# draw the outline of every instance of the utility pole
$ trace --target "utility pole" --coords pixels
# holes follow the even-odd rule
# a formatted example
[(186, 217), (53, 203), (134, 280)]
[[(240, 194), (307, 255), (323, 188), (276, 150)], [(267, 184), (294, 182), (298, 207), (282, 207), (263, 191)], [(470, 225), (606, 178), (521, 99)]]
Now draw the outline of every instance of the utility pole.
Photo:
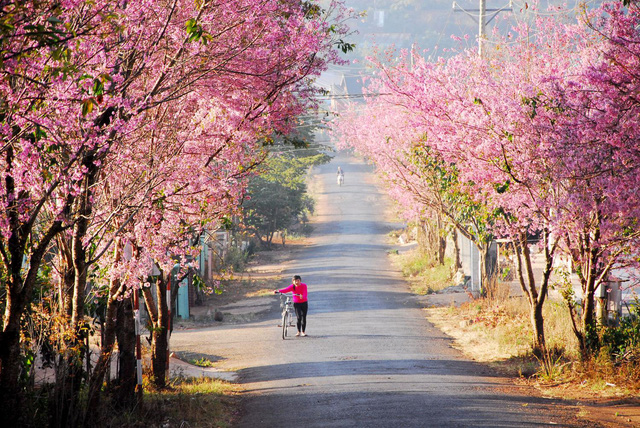
[[(487, 39), (486, 34), (486, 25), (499, 13), (504, 11), (508, 12), (512, 11), (512, 0), (510, 0), (508, 6), (505, 6), (499, 9), (486, 9), (486, 0), (479, 0), (479, 9), (466, 10), (458, 5), (454, 0), (453, 5), (454, 12), (464, 12), (478, 22), (479, 27), (478, 32), (478, 52), (481, 57), (484, 55), (484, 44)], [(487, 20), (487, 12), (491, 12), (492, 16)], [(472, 14), (471, 12), (477, 13), (477, 15)]]
[(480, 0), (480, 5), (479, 9), (478, 22), (479, 26), (478, 33), (478, 44), (479, 54), (482, 58), (484, 49), (483, 48), (484, 42), (486, 39), (486, 21), (485, 23), (486, 15), (486, 0)]

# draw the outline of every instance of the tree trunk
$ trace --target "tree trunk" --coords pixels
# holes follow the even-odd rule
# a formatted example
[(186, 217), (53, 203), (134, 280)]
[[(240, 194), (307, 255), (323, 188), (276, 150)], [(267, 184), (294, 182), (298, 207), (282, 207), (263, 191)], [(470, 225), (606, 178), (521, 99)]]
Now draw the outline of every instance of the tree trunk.
[(438, 260), (439, 265), (444, 265), (445, 263), (445, 257), (447, 244), (446, 237), (441, 235), (439, 238)]
[(601, 212), (595, 211), (591, 226), (582, 231), (577, 237), (577, 241), (573, 246), (568, 234), (565, 238), (568, 247), (574, 249), (570, 253), (574, 265), (579, 266), (578, 273), (583, 294), (582, 305), (582, 314), (578, 315), (571, 302), (567, 302), (572, 319), (574, 332), (578, 340), (582, 358), (587, 358), (593, 350), (593, 346), (598, 342), (590, 340), (595, 328), (595, 288), (607, 277), (614, 262), (603, 263), (603, 254), (596, 248), (601, 239), (600, 226), (602, 222)]
[(158, 323), (153, 333), (152, 352), (152, 362), (153, 382), (156, 388), (164, 388), (166, 385), (166, 377), (169, 327), (169, 314), (167, 302), (167, 282), (170, 278), (165, 278), (165, 274), (161, 274), (156, 282), (157, 292)]
[(438, 265), (445, 265), (445, 258), (447, 243), (447, 234), (446, 230), (443, 226), (442, 216), (439, 212), (437, 215), (437, 227), (438, 249)]
[(167, 281), (170, 281), (171, 274), (160, 273), (155, 283), (157, 299), (155, 301), (149, 289), (143, 290), (144, 298), (150, 317), (150, 321), (152, 329), (151, 353), (152, 371), (152, 383), (159, 389), (166, 387), (166, 376), (168, 345), (168, 337), (170, 325), (168, 305), (167, 304)]
[(19, 426), (23, 398), (20, 392), (19, 378), (21, 371), (20, 333), (21, 329), (20, 322), (24, 304), (20, 301), (25, 297), (20, 293), (11, 292), (16, 288), (8, 283), (7, 290), (7, 296), (3, 328), (0, 338), (0, 357), (1, 369), (0, 373), (1, 385), (1, 397), (0, 404), (2, 411), (4, 421), (9, 427)]
[[(83, 165), (88, 169), (82, 183), (83, 189), (81, 197), (77, 199), (76, 216), (71, 243), (71, 259), (73, 263), (73, 285), (66, 285), (66, 289), (72, 289), (71, 302), (71, 313), (64, 313), (68, 318), (68, 330), (72, 334), (65, 347), (70, 352), (65, 352), (66, 361), (62, 363), (62, 369), (57, 372), (63, 378), (56, 378), (56, 404), (54, 420), (60, 427), (75, 426), (80, 418), (79, 409), (79, 393), (85, 378), (83, 361), (88, 352), (87, 345), (87, 324), (84, 318), (85, 313), (85, 294), (87, 283), (87, 253), (84, 241), (87, 234), (88, 226), (92, 211), (90, 200), (92, 187), (95, 183), (97, 169), (95, 165), (93, 152), (87, 152), (83, 158)], [(65, 276), (66, 281), (72, 278)]]
[(167, 356), (168, 344), (168, 332), (166, 328), (162, 328), (153, 332), (152, 355), (151, 354), (152, 361), (152, 367), (153, 377), (152, 381), (156, 388), (161, 389), (166, 387)]
[(487, 264), (488, 264), (488, 257), (490, 249), (490, 244), (484, 243), (477, 245), (479, 256), (480, 273), (481, 281), (481, 295), (491, 299), (495, 297), (495, 283), (492, 283), (492, 278), (491, 278)]
[(420, 220), (420, 226), (417, 228), (418, 234), (417, 238), (421, 253), (428, 255), (430, 263), (444, 265), (447, 241), (446, 243), (446, 232), (442, 227), (442, 222), (439, 214), (434, 214), (434, 218)]
[(103, 336), (100, 353), (94, 370), (90, 378), (88, 394), (88, 405), (86, 411), (86, 420), (92, 422), (93, 410), (98, 408), (100, 403), (102, 386), (110, 365), (116, 338), (116, 332), (115, 332), (118, 301), (110, 296), (107, 305)]
[(117, 339), (119, 354), (119, 370), (116, 387), (114, 389), (114, 401), (117, 406), (122, 409), (133, 410), (138, 403), (137, 402), (135, 391), (137, 381), (136, 358), (136, 341), (135, 322), (131, 297), (117, 301), (116, 335)]
[(39, 269), (44, 255), (54, 237), (62, 230), (62, 224), (56, 220), (42, 236), (38, 244), (33, 250), (27, 264), (28, 268), (23, 278), (23, 259), (25, 252), (26, 238), (24, 225), (13, 227), (17, 221), (11, 221), (13, 231), (8, 241), (7, 250), (10, 258), (2, 260), (7, 268), (7, 282), (5, 288), (5, 309), (0, 337), (0, 405), (5, 411), (1, 412), (6, 418), (3, 422), (8, 426), (17, 425), (22, 412), (23, 398), (19, 381), (22, 370), (22, 356), (20, 346), (21, 320), (28, 308)]
[[(593, 349), (591, 348), (594, 342), (590, 342), (590, 336), (594, 330), (596, 325), (595, 310), (595, 290), (597, 286), (596, 281), (597, 273), (594, 267), (587, 272), (587, 276), (581, 279), (583, 292), (582, 307), (582, 313), (580, 319), (580, 334), (576, 335), (579, 341), (580, 351), (583, 358), (586, 358)], [(598, 262), (598, 256), (590, 254), (590, 260), (585, 265), (595, 266)]]
[(530, 307), (531, 321), (533, 329), (533, 349), (539, 351), (546, 349), (546, 342), (544, 330), (544, 320), (542, 311), (543, 309), (543, 302), (538, 301), (536, 304)]
[(75, 271), (73, 266), (72, 251), (70, 246), (68, 237), (61, 235), (56, 238), (57, 251), (56, 258), (58, 261), (57, 268), (61, 273), (61, 280), (58, 284), (58, 289), (59, 311), (69, 316), (72, 312), (72, 300), (74, 279)]
[(551, 242), (548, 231), (543, 231), (545, 264), (541, 283), (539, 289), (534, 275), (532, 260), (526, 232), (521, 233), (519, 239), (513, 243), (516, 257), (518, 278), (524, 294), (527, 298), (529, 304), (530, 316), (533, 332), (533, 341), (532, 345), (534, 352), (543, 355), (546, 348), (546, 342), (544, 330), (543, 306), (546, 299), (550, 276), (553, 268), (553, 257), (557, 246), (557, 242)]
[[(121, 285), (119, 280), (112, 278), (109, 289), (105, 319), (102, 327), (101, 350), (89, 383), (87, 406), (85, 419), (90, 425), (93, 421), (94, 410), (99, 407), (102, 387), (105, 377), (109, 375), (112, 356), (116, 338), (116, 318), (120, 304), (119, 298), (123, 295), (124, 289)], [(114, 263), (119, 262), (122, 254), (121, 239), (117, 238), (114, 243), (115, 247), (114, 252)]]
[(454, 243), (454, 270), (456, 271), (462, 268), (462, 264), (460, 254), (460, 248), (458, 240), (458, 233), (456, 228), (453, 228), (452, 233), (452, 239)]

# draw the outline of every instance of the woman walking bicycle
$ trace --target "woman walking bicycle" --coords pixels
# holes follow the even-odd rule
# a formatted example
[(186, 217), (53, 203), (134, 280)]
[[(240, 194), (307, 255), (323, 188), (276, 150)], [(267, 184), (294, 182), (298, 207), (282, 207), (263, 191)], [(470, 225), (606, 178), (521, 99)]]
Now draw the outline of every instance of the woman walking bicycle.
[(292, 280), (292, 284), (280, 290), (274, 290), (274, 293), (283, 293), (292, 292), (293, 296), (293, 303), (297, 318), (297, 332), (296, 336), (308, 336), (305, 332), (306, 328), (306, 320), (308, 308), (307, 293), (307, 285), (301, 282), (301, 278), (299, 275), (295, 275)]

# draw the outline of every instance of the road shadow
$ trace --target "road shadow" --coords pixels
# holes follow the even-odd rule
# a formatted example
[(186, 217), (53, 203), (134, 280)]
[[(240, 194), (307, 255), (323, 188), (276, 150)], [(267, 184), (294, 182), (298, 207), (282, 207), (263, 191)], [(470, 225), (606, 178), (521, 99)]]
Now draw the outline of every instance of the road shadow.
[[(345, 384), (335, 384), (335, 391), (316, 392), (313, 385), (301, 384), (294, 388), (290, 387), (267, 389), (268, 393), (244, 397), (244, 406), (251, 406), (253, 413), (239, 422), (238, 427), (302, 426), (307, 427), (364, 427), (371, 428), (408, 427), (445, 428), (470, 427), (485, 427), (489, 428), (516, 427), (561, 426), (567, 428), (603, 427), (599, 424), (586, 423), (573, 415), (579, 410), (571, 404), (557, 400), (502, 392), (493, 385), (478, 385), (472, 390), (464, 390), (465, 384), (444, 393), (435, 389), (438, 385), (425, 384), (421, 390), (410, 384), (385, 384), (366, 383), (361, 385)], [(273, 409), (283, 405), (291, 409), (304, 409), (304, 412), (277, 413), (275, 417)], [(323, 419), (319, 409), (331, 409)], [(361, 386), (362, 390), (355, 392), (348, 388)], [(399, 390), (385, 391), (390, 385)], [(254, 415), (260, 415), (258, 420)]]
[[(370, 236), (378, 234), (380, 235), (384, 235), (397, 228), (397, 224), (384, 223), (366, 220), (347, 220), (343, 219), (339, 221), (328, 221), (318, 220), (313, 223), (313, 227), (320, 231), (323, 236), (344, 235), (365, 235)], [(367, 244), (361, 243), (357, 243), (357, 246), (364, 246)], [(333, 244), (333, 246), (342, 245), (340, 244)], [(313, 246), (308, 247), (313, 249)], [(343, 215), (342, 218), (347, 217)]]
[[(488, 366), (472, 361), (435, 358), (415, 359), (395, 359), (367, 360), (343, 356), (336, 358), (332, 361), (293, 363), (250, 367), (238, 371), (239, 377), (242, 383), (254, 383), (288, 379), (305, 379), (321, 377), (352, 376), (429, 376), (429, 384), (440, 383), (457, 383), (450, 378), (461, 376), (460, 384), (472, 384), (476, 386), (485, 384), (494, 385), (479, 378), (503, 378), (503, 376), (494, 371)], [(413, 378), (412, 382), (419, 382), (418, 378)], [(299, 339), (307, 340), (312, 337)], [(438, 376), (443, 378), (438, 380)]]

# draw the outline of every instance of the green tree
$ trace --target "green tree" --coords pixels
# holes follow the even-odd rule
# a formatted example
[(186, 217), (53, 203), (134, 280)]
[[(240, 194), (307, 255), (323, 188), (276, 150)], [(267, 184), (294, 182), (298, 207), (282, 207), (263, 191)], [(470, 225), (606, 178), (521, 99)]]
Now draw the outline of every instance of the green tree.
[(272, 155), (267, 158), (264, 164), (263, 173), (254, 177), (250, 182), (248, 188), (248, 196), (243, 203), (245, 226), (262, 242), (270, 246), (275, 235), (280, 234), (284, 240), (288, 231), (297, 226), (307, 221), (307, 214), (313, 212), (313, 200), (307, 193), (306, 179), (308, 171), (312, 166), (325, 163), (329, 160), (328, 156), (322, 154), (300, 157), (288, 155)]

